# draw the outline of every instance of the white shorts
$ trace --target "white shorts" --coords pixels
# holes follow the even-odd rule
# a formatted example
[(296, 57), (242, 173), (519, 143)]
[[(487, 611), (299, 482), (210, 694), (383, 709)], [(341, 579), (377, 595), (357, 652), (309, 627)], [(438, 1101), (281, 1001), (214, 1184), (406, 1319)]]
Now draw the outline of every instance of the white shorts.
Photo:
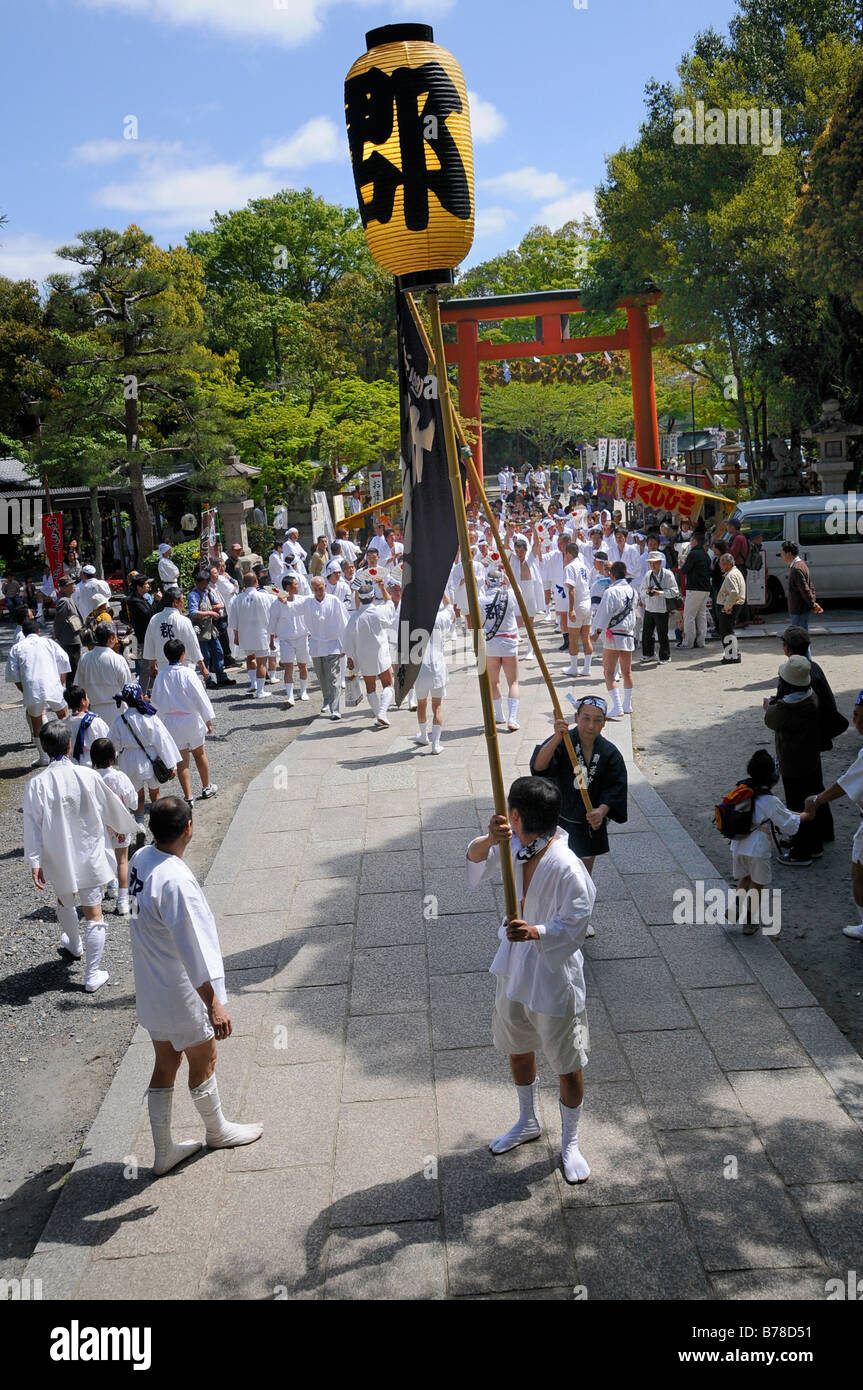
[(590, 626), (593, 614), (590, 603), (589, 602), (576, 608), (576, 618), (574, 624), (570, 619), (568, 623), (569, 630), (579, 630), (586, 626)]
[(187, 1049), (208, 1041), (213, 1038), (215, 1034), (207, 1016), (203, 1024), (193, 1027), (185, 1031), (171, 1030), (171, 1036), (151, 1031), (150, 1035), (152, 1042), (169, 1042), (176, 1052), (182, 1052)]
[(441, 699), (445, 698), (446, 692), (446, 686), (434, 686), (430, 684), (429, 680), (424, 680), (419, 676), (414, 685), (414, 691), (418, 699), (427, 699), (430, 695), (432, 699)]
[(206, 733), (206, 726), (201, 716), (192, 712), (187, 713), (168, 713), (161, 716), (168, 731), (181, 752), (201, 747), (205, 741)]
[(291, 665), (297, 663), (304, 665), (310, 664), (310, 659), (308, 641), (308, 636), (304, 634), (291, 638), (279, 639), (279, 655), (280, 663), (284, 665)]
[(494, 1045), (497, 1050), (508, 1055), (516, 1055), (542, 1050), (556, 1074), (562, 1075), (581, 1070), (588, 1062), (589, 1034), (586, 1011), (578, 1014), (573, 1010), (562, 1016), (553, 1016), (532, 1011), (524, 1005), (508, 998), (505, 991), (506, 981), (498, 976), (492, 1020), (492, 1032)]
[(95, 907), (100, 905), (102, 901), (104, 884), (95, 887), (79, 889), (72, 902), (63, 901), (58, 894), (58, 904), (65, 906)]
[(509, 638), (498, 635), (486, 642), (486, 652), (487, 656), (502, 658), (518, 658), (518, 635)]
[(771, 856), (757, 856), (741, 854), (732, 845), (732, 875), (738, 881), (744, 877), (750, 877), (754, 883), (764, 886), (770, 885), (772, 881), (772, 861)]
[(136, 750), (126, 749), (121, 752), (118, 761), (119, 768), (126, 774), (136, 791), (141, 791), (144, 787), (151, 791), (157, 789), (161, 786), (153, 771), (152, 764), (146, 756)]
[(607, 630), (602, 633), (604, 650), (628, 651), (630, 652), (634, 651), (635, 643), (633, 635), (611, 635)]
[(119, 849), (128, 848), (131, 843), (131, 835), (116, 835), (112, 832), (109, 832), (108, 837), (111, 847), (115, 851)]
[(243, 658), (247, 659), (251, 657), (259, 661), (264, 660), (275, 654), (268, 649), (255, 651), (248, 651), (240, 648)]
[(863, 821), (855, 834), (852, 841), (852, 863), (857, 863), (863, 866)]
[(563, 593), (558, 585), (553, 584), (551, 587), (555, 610), (558, 613), (568, 614), (569, 606), (568, 596), (564, 586)]
[(44, 703), (31, 706), (25, 706), (25, 713), (31, 718), (36, 718), (41, 716), (46, 712), (50, 711), (56, 713), (66, 708), (65, 702), (45, 701)]

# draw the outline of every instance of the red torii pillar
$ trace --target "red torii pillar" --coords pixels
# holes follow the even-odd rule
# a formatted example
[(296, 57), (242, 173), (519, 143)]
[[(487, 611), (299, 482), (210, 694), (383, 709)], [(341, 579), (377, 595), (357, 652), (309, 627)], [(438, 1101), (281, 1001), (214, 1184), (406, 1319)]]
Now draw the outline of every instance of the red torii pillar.
[[(459, 411), (475, 437), (473, 451), (478, 473), (483, 471), (479, 362), (521, 357), (560, 356), (594, 352), (629, 350), (630, 358), (638, 469), (661, 469), (651, 348), (665, 336), (663, 327), (650, 327), (647, 307), (659, 301), (659, 291), (623, 300), (619, 307), (626, 308), (627, 328), (610, 334), (569, 337), (569, 314), (585, 312), (575, 290), (450, 300), (442, 305), (442, 321), (456, 325), (457, 341), (446, 346), (446, 363), (458, 366)], [(489, 343), (479, 341), (478, 323), (527, 317), (535, 317), (539, 336), (530, 342)]]

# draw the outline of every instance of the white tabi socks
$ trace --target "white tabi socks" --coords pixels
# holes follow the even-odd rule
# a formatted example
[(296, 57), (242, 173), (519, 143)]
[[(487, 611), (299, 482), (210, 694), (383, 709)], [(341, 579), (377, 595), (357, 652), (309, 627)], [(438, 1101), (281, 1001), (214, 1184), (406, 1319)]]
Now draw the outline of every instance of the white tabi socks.
[(173, 1142), (171, 1132), (171, 1119), (174, 1088), (148, 1088), (147, 1095), (149, 1116), (155, 1151), (153, 1171), (156, 1176), (164, 1174), (195, 1153), (201, 1150), (204, 1145), (199, 1141)]
[(623, 695), (623, 714), (630, 714), (632, 710), (633, 687), (628, 688), (624, 688)]
[(608, 711), (608, 718), (613, 719), (622, 717), (624, 712), (619, 689), (617, 686), (607, 693), (611, 696), (611, 702)]
[(366, 697), (376, 721), (378, 717), (380, 708), (380, 698), (376, 690), (366, 693)]
[(75, 907), (66, 907), (58, 902), (56, 909), (59, 923), (62, 929), (61, 936), (61, 945), (76, 959), (80, 959), (83, 953), (83, 949), (79, 929), (78, 915)]
[(109, 980), (109, 972), (99, 969), (104, 948), (106, 936), (104, 923), (101, 918), (97, 921), (84, 920), (85, 969), (84, 988), (87, 993), (94, 993)]
[(433, 725), (431, 732), (431, 750), (432, 754), (437, 755), (442, 751), (441, 747), (442, 725)]
[(573, 1185), (584, 1182), (588, 1179), (591, 1170), (578, 1145), (578, 1125), (583, 1105), (572, 1108), (559, 1101), (562, 1125), (562, 1142), (561, 1151), (564, 1176), (568, 1184)]
[(427, 746), (429, 743), (429, 738), (426, 724), (420, 724), (414, 742), (421, 746)]
[(387, 716), (388, 711), (392, 703), (394, 695), (394, 691), (392, 686), (387, 686), (382, 689), (380, 697), (380, 704), (377, 716), (377, 722), (382, 725), (388, 727), (390, 722)]
[(502, 697), (499, 697), (493, 700), (495, 722), (498, 724), (502, 724), (505, 722), (503, 712), (503, 704)]
[(493, 1154), (502, 1154), (522, 1144), (535, 1140), (541, 1133), (541, 1125), (537, 1111), (538, 1091), (539, 1087), (538, 1078), (532, 1083), (525, 1086), (515, 1086), (518, 1094), (520, 1112), (518, 1121), (510, 1130), (494, 1139), (488, 1147)]
[(198, 1087), (190, 1090), (190, 1094), (197, 1110), (205, 1125), (205, 1137), (207, 1145), (211, 1148), (219, 1148), (241, 1146), (255, 1142), (262, 1135), (263, 1127), (261, 1123), (243, 1124), (235, 1124), (227, 1121), (222, 1112), (217, 1080), (214, 1074)]
[(579, 674), (585, 676), (589, 676), (590, 674), (592, 659), (592, 654), (584, 654), (581, 668)]
[(299, 697), (301, 701), (307, 701), (309, 697), (308, 698), (307, 688), (308, 678), (300, 678), (300, 693)]
[(248, 670), (248, 676), (250, 684), (250, 689), (253, 695), (256, 691), (257, 686), (256, 679), (256, 668), (253, 667)]
[(507, 726), (510, 731), (514, 731), (519, 729), (518, 719), (519, 699), (510, 697), (508, 701), (508, 715)]

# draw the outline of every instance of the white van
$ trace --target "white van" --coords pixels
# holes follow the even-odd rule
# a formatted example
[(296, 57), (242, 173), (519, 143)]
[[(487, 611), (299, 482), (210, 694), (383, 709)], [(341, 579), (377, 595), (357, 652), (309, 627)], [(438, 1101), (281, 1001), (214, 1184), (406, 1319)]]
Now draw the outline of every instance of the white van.
[[(767, 566), (768, 612), (787, 607), (788, 567), (782, 559), (780, 546), (783, 540), (797, 542), (800, 556), (809, 567), (818, 600), (863, 597), (863, 535), (856, 531), (857, 516), (851, 512), (845, 534), (836, 525), (837, 506), (841, 504), (840, 517), (853, 499), (843, 494), (832, 496), (796, 496), (764, 499), (740, 503), (730, 518), (739, 521), (741, 530), (748, 538), (753, 532), (760, 531), (763, 539), (763, 551)], [(827, 522), (832, 517), (831, 527), (827, 530)]]

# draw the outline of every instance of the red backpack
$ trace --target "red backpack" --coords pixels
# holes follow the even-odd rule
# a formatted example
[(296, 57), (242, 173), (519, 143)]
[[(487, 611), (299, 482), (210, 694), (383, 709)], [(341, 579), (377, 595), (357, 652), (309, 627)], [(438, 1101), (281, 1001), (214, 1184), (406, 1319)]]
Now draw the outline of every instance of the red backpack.
[(749, 781), (741, 781), (713, 808), (716, 827), (725, 838), (730, 839), (747, 835), (751, 832), (753, 812), (756, 793)]

